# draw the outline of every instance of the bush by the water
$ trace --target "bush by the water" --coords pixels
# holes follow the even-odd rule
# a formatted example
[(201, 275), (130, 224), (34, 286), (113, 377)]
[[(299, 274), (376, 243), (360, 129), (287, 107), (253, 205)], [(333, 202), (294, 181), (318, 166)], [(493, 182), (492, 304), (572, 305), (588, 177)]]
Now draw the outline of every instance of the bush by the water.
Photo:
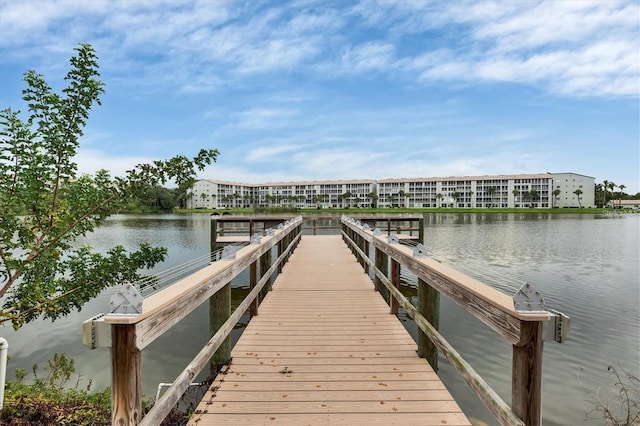
[[(56, 354), (44, 369), (44, 375), (40, 376), (38, 365), (33, 365), (34, 380), (30, 383), (26, 382), (27, 372), (22, 369), (16, 369), (16, 380), (6, 382), (4, 407), (0, 412), (0, 425), (14, 426), (95, 425), (111, 425), (111, 388), (96, 392), (90, 392), (91, 382), (78, 375), (75, 384), (71, 387), (67, 387), (75, 371), (75, 362), (64, 354)], [(189, 415), (174, 409), (161, 425), (168, 426), (177, 426), (186, 425)], [(152, 405), (149, 401), (143, 401), (143, 413), (148, 412)], [(84, 383), (83, 389), (79, 386)]]

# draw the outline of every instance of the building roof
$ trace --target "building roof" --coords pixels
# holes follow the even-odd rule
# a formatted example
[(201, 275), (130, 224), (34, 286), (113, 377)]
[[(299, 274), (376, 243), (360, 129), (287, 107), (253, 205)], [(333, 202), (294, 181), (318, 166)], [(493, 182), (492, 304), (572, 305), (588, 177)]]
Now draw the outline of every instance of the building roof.
[(495, 180), (523, 179), (552, 178), (552, 174), (546, 173), (541, 174), (530, 174), (508, 175), (492, 175), (470, 176), (431, 177), (396, 178), (390, 178), (378, 180), (378, 183), (407, 182), (432, 182), (455, 181), (472, 181)]

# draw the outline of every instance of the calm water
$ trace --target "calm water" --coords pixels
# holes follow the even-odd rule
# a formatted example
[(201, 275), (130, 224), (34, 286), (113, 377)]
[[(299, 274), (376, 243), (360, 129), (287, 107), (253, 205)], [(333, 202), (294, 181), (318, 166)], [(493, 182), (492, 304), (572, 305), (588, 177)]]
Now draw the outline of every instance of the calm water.
[[(549, 425), (586, 424), (585, 414), (595, 407), (592, 394), (600, 387), (604, 399), (614, 393), (614, 378), (607, 370), (608, 365), (620, 365), (637, 375), (640, 371), (640, 216), (630, 216), (617, 219), (600, 219), (590, 215), (486, 214), (426, 214), (425, 245), (433, 257), (511, 295), (526, 279), (543, 292), (547, 306), (563, 312), (571, 317), (571, 336), (565, 344), (546, 342), (544, 352), (543, 399), (543, 423)], [(34, 363), (44, 364), (55, 352), (63, 352), (76, 360), (77, 370), (85, 377), (92, 379), (94, 389), (106, 387), (110, 381), (109, 349), (90, 350), (81, 344), (81, 324), (83, 320), (106, 310), (110, 294), (106, 292), (79, 312), (54, 323), (42, 322), (27, 325), (17, 332), (6, 326), (0, 332), (9, 342), (10, 355), (9, 378), (17, 367), (29, 370)], [(144, 241), (169, 247), (168, 259), (158, 270), (178, 265), (209, 252), (209, 216), (205, 214), (138, 216), (116, 216), (86, 240), (97, 249), (106, 249), (118, 243), (131, 248)], [(510, 403), (511, 375), (511, 347), (497, 335), (443, 297), (441, 311), (441, 332), (505, 400)], [(143, 352), (144, 394), (154, 396), (158, 382), (172, 382), (208, 339), (208, 313), (206, 303)], [(496, 422), (441, 357), (440, 375), (468, 415), (492, 424)], [(240, 276), (234, 282), (234, 300), (237, 304), (247, 291), (247, 276)], [(408, 297), (415, 297), (415, 278), (403, 273), (403, 290)], [(410, 321), (404, 321), (407, 327), (415, 336), (415, 329)], [(601, 424), (597, 417), (589, 424)], [(235, 333), (235, 339), (241, 332), (240, 326)]]

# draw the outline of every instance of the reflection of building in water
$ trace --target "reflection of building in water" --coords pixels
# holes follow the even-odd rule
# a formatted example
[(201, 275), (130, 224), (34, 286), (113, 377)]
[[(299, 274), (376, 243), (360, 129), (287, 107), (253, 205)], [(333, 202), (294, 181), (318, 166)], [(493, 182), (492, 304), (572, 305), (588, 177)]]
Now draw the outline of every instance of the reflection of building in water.
[(399, 207), (420, 208), (452, 207), (463, 208), (504, 208), (537, 207), (541, 208), (558, 207), (562, 208), (595, 207), (595, 178), (573, 173), (545, 173), (541, 174), (417, 178), (394, 178), (379, 180), (311, 181), (250, 184), (203, 179), (196, 182), (191, 190), (188, 204), (188, 208), (231, 208), (275, 206), (282, 207), (315, 208)]

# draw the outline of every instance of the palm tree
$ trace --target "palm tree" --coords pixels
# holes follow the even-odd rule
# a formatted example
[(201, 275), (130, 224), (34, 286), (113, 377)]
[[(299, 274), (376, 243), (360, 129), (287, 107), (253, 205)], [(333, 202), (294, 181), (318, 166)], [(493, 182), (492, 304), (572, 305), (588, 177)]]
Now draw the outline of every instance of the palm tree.
[(377, 206), (377, 201), (379, 198), (379, 196), (374, 192), (370, 192), (368, 195), (369, 198), (371, 202), (371, 206), (372, 208), (376, 208)]
[(437, 203), (438, 207), (441, 207), (441, 201), (443, 197), (443, 194), (439, 193), (437, 195), (436, 193)]
[(389, 203), (390, 207), (393, 207), (393, 201), (394, 197), (393, 194), (388, 194), (386, 198), (387, 202)]
[(613, 182), (609, 182), (608, 185), (608, 186), (611, 191), (611, 199), (615, 198), (614, 197), (614, 190), (617, 185)]
[(620, 190), (619, 201), (619, 207), (622, 207), (622, 203), (621, 203), (623, 195), (623, 189), (624, 189), (627, 187), (623, 184), (622, 184), (618, 186)]
[(399, 190), (398, 195), (403, 201), (403, 207), (406, 207), (406, 197), (407, 195), (405, 191), (403, 190)]
[[(468, 196), (469, 194), (469, 199), (470, 203), (471, 203), (474, 193), (474, 191), (469, 191)], [(474, 205), (470, 204), (470, 208), (471, 207)]]
[(342, 208), (344, 208), (344, 200), (347, 200), (347, 207), (351, 206), (348, 200), (348, 199), (352, 197), (353, 195), (349, 190), (341, 195), (338, 195), (338, 199), (343, 201), (342, 204)]
[[(554, 198), (553, 199), (554, 201), (557, 200), (558, 196), (560, 195), (561, 191), (560, 189), (555, 189), (552, 193)], [(553, 204), (552, 207), (555, 207)], [(555, 202), (554, 204), (556, 204)]]
[(457, 207), (457, 201), (461, 194), (460, 192), (456, 191), (449, 195), (454, 199), (454, 207)]
[(486, 192), (490, 197), (491, 202), (489, 207), (493, 207), (493, 201), (494, 195), (497, 191), (497, 188), (494, 186), (487, 188)]
[(205, 207), (205, 201), (208, 197), (209, 196), (205, 193), (202, 193), (201, 196), (202, 202), (201, 207)]
[(577, 189), (573, 192), (577, 197), (578, 202), (579, 204), (579, 208), (581, 208), (581, 200), (580, 196), (582, 195), (583, 191), (579, 189)]
[(607, 191), (609, 182), (606, 180), (604, 180), (603, 183), (603, 200), (602, 207), (604, 208), (606, 205), (607, 199), (606, 201), (607, 195)]
[(531, 190), (529, 193), (531, 200), (534, 201), (534, 202), (539, 200), (540, 198), (540, 196), (537, 190)]

